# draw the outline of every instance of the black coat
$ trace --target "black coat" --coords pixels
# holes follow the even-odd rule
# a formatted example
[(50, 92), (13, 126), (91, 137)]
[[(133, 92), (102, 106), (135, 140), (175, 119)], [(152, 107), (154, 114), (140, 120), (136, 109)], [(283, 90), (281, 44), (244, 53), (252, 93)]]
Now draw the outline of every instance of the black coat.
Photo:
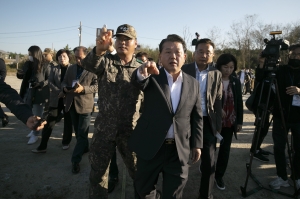
[(193, 78), (183, 72), (182, 74), (183, 78), (180, 100), (175, 114), (172, 109), (170, 91), (166, 74), (162, 67), (159, 75), (152, 75), (140, 83), (137, 78), (137, 74), (138, 68), (133, 74), (131, 80), (132, 84), (144, 92), (144, 107), (143, 112), (129, 140), (129, 147), (136, 153), (138, 157), (147, 160), (151, 160), (159, 150), (163, 144), (171, 124), (173, 124), (175, 140), (179, 159), (182, 165), (186, 165), (189, 160), (189, 155), (192, 148), (203, 148), (203, 125), (200, 94), (199, 83)]
[[(289, 66), (285, 65), (286, 66), (279, 66), (278, 70), (276, 72), (276, 78), (278, 85), (279, 96), (280, 98), (284, 116), (287, 121), (288, 121), (290, 114), (292, 108), (297, 109), (299, 109), (299, 107), (292, 106), (293, 95), (290, 95), (286, 94), (286, 88), (292, 86), (296, 86), (300, 89), (300, 79), (294, 78), (295, 75), (299, 76), (300, 70), (300, 69), (293, 69)], [(277, 118), (281, 118), (279, 102), (277, 101), (276, 96), (273, 92), (271, 92), (270, 101), (270, 103), (274, 102), (273, 111), (272, 109), (273, 115), (273, 116)], [(256, 81), (261, 84), (263, 81), (263, 79), (267, 77), (267, 75), (263, 68), (257, 68), (256, 71)], [(262, 96), (267, 97), (267, 93), (263, 93)]]
[[(241, 83), (239, 79), (231, 75), (229, 81), (230, 79), (229, 83), (232, 85), (232, 89), (234, 100), (234, 109), (236, 114), (236, 118), (234, 126), (234, 133), (236, 140), (237, 138), (237, 125), (242, 125), (243, 123), (243, 103), (242, 98)], [(223, 108), (225, 96), (222, 96), (222, 106)]]
[(6, 75), (7, 73), (6, 66), (4, 60), (0, 58), (0, 77), (1, 77), (5, 80)]
[(21, 98), (25, 99), (24, 98), (26, 92), (29, 87), (29, 81), (33, 80), (39, 84), (40, 85), (36, 88), (32, 88), (31, 96), (32, 98), (32, 104), (36, 104), (45, 103), (46, 100), (49, 92), (49, 88), (45, 87), (49, 84), (47, 80), (49, 75), (49, 71), (46, 65), (42, 66), (41, 71), (42, 72), (34, 72), (31, 62), (27, 61), (24, 65), (26, 65), (22, 68), (26, 67), (27, 69), (23, 78), (23, 80), (21, 84), (20, 93)]

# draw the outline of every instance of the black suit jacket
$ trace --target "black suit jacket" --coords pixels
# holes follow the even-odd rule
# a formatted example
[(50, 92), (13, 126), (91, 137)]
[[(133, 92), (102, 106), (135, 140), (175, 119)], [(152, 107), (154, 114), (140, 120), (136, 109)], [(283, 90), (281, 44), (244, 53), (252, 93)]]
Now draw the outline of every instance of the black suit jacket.
[[(223, 90), (222, 81), (222, 75), (220, 71), (219, 71), (214, 67), (210, 65), (208, 69), (209, 69), (209, 71), (207, 77), (207, 88), (206, 97), (207, 103), (206, 107), (208, 112), (209, 119), (211, 126), (214, 135), (216, 135), (217, 131), (221, 132), (222, 126), (222, 88)], [(182, 71), (183, 71), (188, 74), (195, 78), (196, 78), (196, 73), (195, 62), (189, 64), (187, 64), (182, 67)]]
[[(243, 105), (241, 88), (241, 84), (239, 79), (232, 75), (230, 77), (230, 82), (233, 94), (234, 100), (234, 108), (236, 115), (236, 119), (234, 125), (234, 133), (236, 140), (237, 138), (237, 125), (242, 125), (243, 123)], [(225, 96), (223, 96), (222, 99), (222, 107), (223, 107), (225, 99)]]
[(141, 83), (137, 78), (137, 69), (133, 74), (131, 81), (134, 85), (144, 92), (144, 107), (142, 115), (139, 119), (132, 135), (129, 140), (129, 146), (133, 151), (137, 153), (138, 157), (147, 160), (151, 160), (156, 154), (163, 144), (171, 124), (174, 124), (174, 133), (179, 159), (182, 165), (186, 165), (188, 162), (191, 148), (202, 148), (203, 144), (203, 135), (202, 128), (203, 124), (202, 117), (201, 102), (199, 84), (196, 80), (183, 72), (183, 81), (181, 95), (179, 103), (176, 112), (173, 113), (171, 102), (170, 91), (166, 74), (164, 68), (160, 68), (160, 75), (152, 75)]

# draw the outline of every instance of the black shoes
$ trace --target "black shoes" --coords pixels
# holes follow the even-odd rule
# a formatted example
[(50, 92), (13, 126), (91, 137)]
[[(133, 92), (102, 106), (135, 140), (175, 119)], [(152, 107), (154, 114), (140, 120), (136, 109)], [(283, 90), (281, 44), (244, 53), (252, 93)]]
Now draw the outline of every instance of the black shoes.
[(114, 189), (117, 184), (118, 184), (119, 180), (118, 178), (110, 178), (108, 182), (108, 193), (111, 193)]
[(224, 182), (222, 178), (216, 178), (215, 180), (217, 188), (221, 190), (225, 190), (225, 187)]
[(75, 174), (79, 173), (80, 169), (79, 163), (77, 163), (73, 162), (72, 165), (72, 173)]
[(9, 119), (7, 115), (5, 114), (4, 113), (4, 118), (2, 118), (2, 127), (8, 126), (6, 125), (9, 123)]
[(253, 158), (258, 160), (262, 162), (269, 162), (269, 159), (265, 157), (262, 153), (263, 152), (258, 151), (260, 152), (254, 154), (253, 157)]
[(272, 155), (274, 154), (269, 151), (266, 151), (260, 148), (259, 151), (262, 155), (267, 156), (271, 154)]

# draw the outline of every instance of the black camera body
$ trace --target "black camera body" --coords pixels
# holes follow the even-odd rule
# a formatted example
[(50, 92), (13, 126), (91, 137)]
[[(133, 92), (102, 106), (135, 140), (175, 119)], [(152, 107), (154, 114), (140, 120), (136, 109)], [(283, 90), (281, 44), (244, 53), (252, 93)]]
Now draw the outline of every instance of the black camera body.
[(273, 31), (269, 33), (274, 37), (270, 40), (266, 39), (264, 39), (264, 41), (266, 45), (265, 49), (262, 51), (261, 56), (262, 57), (266, 58), (264, 63), (264, 67), (265, 71), (271, 71), (269, 72), (275, 71), (278, 69), (278, 65), (280, 60), (280, 50), (288, 50), (289, 46), (289, 42), (286, 40), (280, 39), (276, 39), (275, 36), (277, 34), (282, 34), (282, 31)]
[(28, 83), (29, 83), (29, 84), (31, 88), (36, 86), (38, 83), (36, 78), (31, 78)]
[(197, 31), (196, 34), (195, 32), (196, 38), (192, 40), (192, 46), (196, 46), (198, 39), (199, 41), (200, 35)]

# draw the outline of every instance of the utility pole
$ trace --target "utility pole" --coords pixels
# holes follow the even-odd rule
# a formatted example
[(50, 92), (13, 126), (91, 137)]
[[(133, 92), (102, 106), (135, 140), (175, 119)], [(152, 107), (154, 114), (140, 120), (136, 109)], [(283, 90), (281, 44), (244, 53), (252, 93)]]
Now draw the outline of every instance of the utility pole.
[(79, 46), (81, 46), (81, 37), (82, 25), (80, 20), (80, 27), (78, 28), (79, 32)]

